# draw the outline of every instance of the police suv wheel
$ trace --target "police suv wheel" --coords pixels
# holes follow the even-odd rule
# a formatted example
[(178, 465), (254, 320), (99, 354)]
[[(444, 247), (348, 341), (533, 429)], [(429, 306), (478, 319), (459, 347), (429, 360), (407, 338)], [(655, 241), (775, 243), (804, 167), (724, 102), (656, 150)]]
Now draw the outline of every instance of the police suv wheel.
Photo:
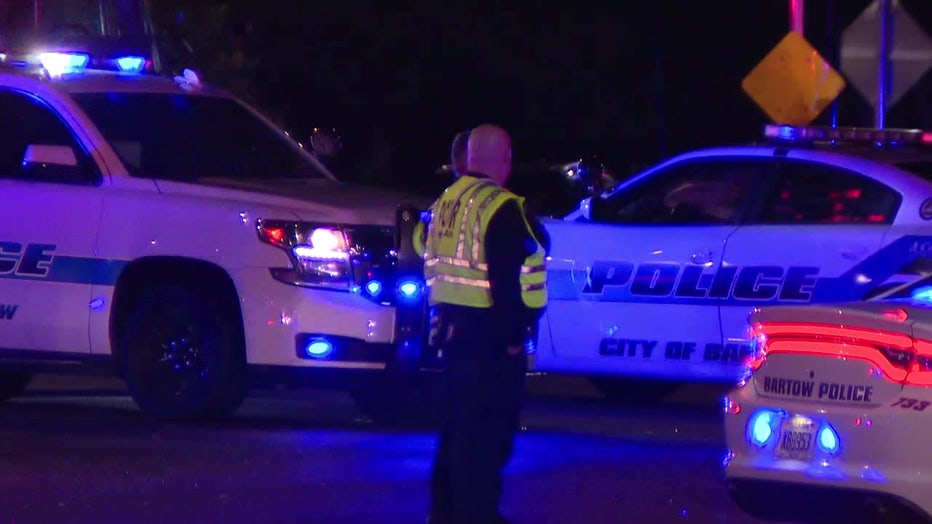
[(2, 372), (0, 375), (0, 401), (5, 401), (20, 395), (28, 386), (32, 379), (32, 374), (16, 372)]
[(137, 295), (126, 323), (125, 338), (125, 376), (130, 393), (142, 411), (158, 418), (179, 419), (219, 418), (230, 415), (241, 403), (247, 391), (245, 351), (240, 318), (234, 305), (219, 299), (222, 294), (205, 286), (190, 283), (186, 285), (170, 284), (148, 286)]

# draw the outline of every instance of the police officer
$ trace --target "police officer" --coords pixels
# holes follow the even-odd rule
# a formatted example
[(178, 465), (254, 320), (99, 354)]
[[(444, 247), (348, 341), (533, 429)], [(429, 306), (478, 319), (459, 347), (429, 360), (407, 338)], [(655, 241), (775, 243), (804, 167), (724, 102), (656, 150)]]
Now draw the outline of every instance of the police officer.
[(416, 242), (425, 260), (425, 273), (445, 367), (444, 380), (447, 390), (446, 419), (441, 433), (432, 473), (430, 523), (461, 522), (475, 523), (508, 522), (499, 512), (503, 483), (502, 473), (512, 453), (513, 443), (518, 428), (527, 364), (526, 350), (547, 301), (545, 259), (548, 240), (536, 236), (523, 211), (523, 200), (504, 188), (511, 171), (511, 148), (509, 136), (502, 128), (485, 123), (469, 132), (465, 172), (434, 202), (423, 246)]

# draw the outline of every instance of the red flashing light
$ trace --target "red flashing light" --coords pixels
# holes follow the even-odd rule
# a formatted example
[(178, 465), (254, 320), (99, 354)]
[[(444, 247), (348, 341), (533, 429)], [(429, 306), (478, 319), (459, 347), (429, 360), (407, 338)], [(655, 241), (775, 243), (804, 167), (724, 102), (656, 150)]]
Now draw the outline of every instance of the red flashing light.
[(927, 132), (923, 133), (921, 141), (925, 144), (932, 144), (932, 132)]
[(267, 236), (272, 242), (277, 244), (281, 243), (284, 239), (285, 233), (283, 228), (274, 228), (265, 230)]
[(262, 240), (275, 246), (281, 246), (285, 243), (287, 235), (286, 229), (279, 225), (268, 225), (260, 224), (258, 228), (259, 234)]

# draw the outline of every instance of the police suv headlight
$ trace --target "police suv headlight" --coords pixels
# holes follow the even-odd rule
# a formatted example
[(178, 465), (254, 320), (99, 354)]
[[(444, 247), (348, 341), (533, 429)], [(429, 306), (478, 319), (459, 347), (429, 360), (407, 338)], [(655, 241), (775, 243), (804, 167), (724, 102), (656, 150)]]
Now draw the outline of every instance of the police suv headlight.
[(337, 227), (321, 224), (259, 219), (257, 223), (257, 230), (260, 240), (281, 249), (287, 253), (292, 263), (291, 268), (270, 268), (271, 275), (279, 281), (295, 285), (344, 290), (350, 291), (353, 284), (353, 276), (351, 266), (351, 252), (346, 232)]

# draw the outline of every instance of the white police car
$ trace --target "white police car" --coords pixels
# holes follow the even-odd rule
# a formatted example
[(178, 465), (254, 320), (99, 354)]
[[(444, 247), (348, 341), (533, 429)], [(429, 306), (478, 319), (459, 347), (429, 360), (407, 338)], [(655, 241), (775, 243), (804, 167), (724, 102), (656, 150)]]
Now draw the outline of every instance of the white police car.
[(908, 516), (922, 516), (932, 519), (932, 462), (925, 455), (932, 410), (932, 278), (927, 277), (872, 300), (834, 305), (778, 306), (760, 308), (749, 319), (755, 350), (749, 363), (750, 377), (729, 393), (725, 403), (725, 426), (728, 449), (725, 471), (733, 498), (746, 510), (764, 517), (809, 518), (818, 510), (836, 515), (845, 510), (863, 511), (863, 501), (874, 501), (876, 509), (913, 512), (897, 515), (896, 523)]
[(584, 201), (579, 212), (562, 219), (543, 222), (553, 241), (548, 268), (549, 305), (538, 342), (535, 370), (609, 377), (637, 377), (682, 380), (737, 381), (750, 350), (744, 335), (746, 318), (753, 307), (776, 304), (803, 304), (862, 299), (915, 277), (932, 265), (932, 133), (920, 131), (829, 129), (767, 125), (765, 141), (757, 145), (702, 150), (680, 155), (628, 180), (604, 198)]
[(32, 59), (5, 57), (7, 73), (0, 71), (0, 364), (3, 368), (0, 391), (5, 398), (21, 392), (31, 372), (102, 360), (125, 376), (131, 393), (143, 410), (159, 415), (187, 417), (228, 414), (242, 402), (252, 371), (380, 371), (404, 365), (417, 368), (420, 322), (422, 285), (418, 267), (406, 274), (396, 248), (396, 210), (406, 198), (383, 190), (340, 183), (303, 148), (256, 111), (227, 94), (203, 85), (191, 70), (176, 78), (139, 74), (148, 60), (143, 57), (95, 57), (73, 53), (45, 53)]

